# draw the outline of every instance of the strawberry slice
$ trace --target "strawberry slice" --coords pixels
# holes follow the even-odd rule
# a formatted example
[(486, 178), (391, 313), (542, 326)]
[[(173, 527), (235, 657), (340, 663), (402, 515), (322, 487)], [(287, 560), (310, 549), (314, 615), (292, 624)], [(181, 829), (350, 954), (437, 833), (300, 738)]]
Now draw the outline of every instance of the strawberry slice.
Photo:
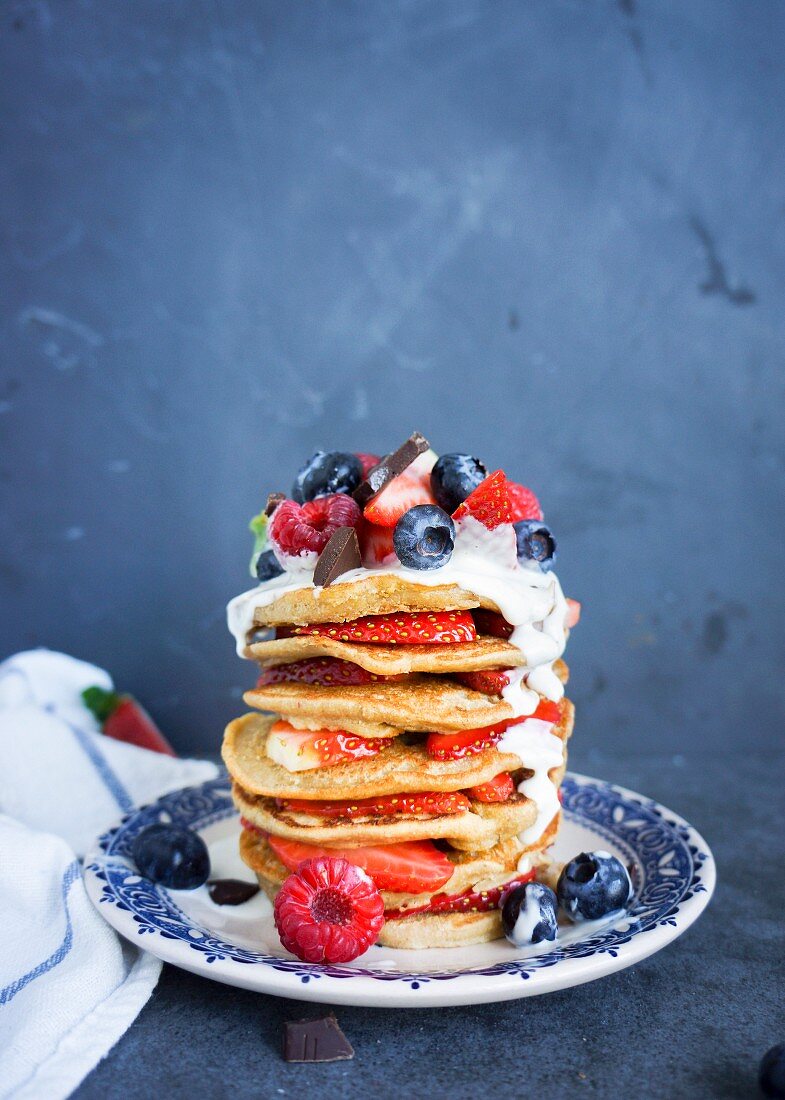
[(332, 766), (359, 759), (376, 756), (385, 746), (385, 739), (367, 739), (340, 730), (300, 730), (283, 720), (278, 720), (271, 727), (266, 747), (268, 757), (289, 771), (294, 772)]
[(559, 722), (561, 718), (561, 704), (547, 699), (541, 699), (535, 711), (527, 717), (554, 724)]
[(342, 849), (321, 847), (270, 835), (267, 841), (278, 859), (291, 871), (295, 871), (303, 860), (321, 856), (342, 857), (350, 863), (363, 869), (373, 880), (378, 889), (404, 893), (424, 893), (437, 890), (449, 880), (454, 871), (453, 863), (430, 841), (410, 841), (387, 845), (356, 847)]
[(565, 623), (566, 629), (571, 629), (578, 624), (581, 614), (581, 606), (580, 602), (570, 598), (566, 598), (567, 608), (567, 613)]
[(393, 545), (393, 528), (378, 525), (361, 518), (358, 529), (358, 536), (363, 564), (368, 568), (372, 568), (386, 564), (399, 563)]
[(363, 479), (367, 478), (369, 471), (380, 462), (381, 458), (377, 455), (368, 453), (358, 452), (354, 456), (359, 459), (362, 466), (362, 473)]
[(497, 470), (482, 481), (478, 487), (460, 504), (453, 514), (453, 519), (458, 520), (470, 515), (491, 531), (502, 524), (512, 522), (512, 506), (506, 476), (502, 470)]
[(459, 792), (425, 792), (371, 797), (350, 802), (327, 800), (277, 799), (279, 810), (309, 814), (330, 818), (377, 816), (381, 817), (401, 814), (427, 816), (451, 815), (466, 812), (470, 807), (467, 796)]
[(521, 520), (530, 519), (539, 521), (543, 519), (541, 507), (537, 498), (531, 490), (520, 484), (508, 480), (507, 489), (511, 504), (511, 522), (515, 523)]
[(304, 659), (279, 665), (263, 671), (257, 682), (258, 687), (279, 683), (296, 682), (326, 686), (367, 684), (365, 683), (403, 680), (407, 678), (405, 674), (387, 676), (372, 673), (349, 661), (332, 657), (321, 657)]
[(503, 885), (481, 892), (469, 890), (461, 894), (448, 895), (444, 894), (435, 894), (425, 905), (404, 909), (393, 909), (385, 911), (385, 920), (400, 919), (420, 913), (471, 912), (482, 912), (498, 909), (505, 892), (512, 886), (531, 881), (535, 878), (535, 871), (531, 870), (527, 873), (516, 877)]
[(295, 635), (308, 635), (328, 637), (341, 641), (374, 644), (456, 644), (475, 640), (476, 632), (471, 613), (467, 611), (451, 611), (447, 612), (413, 612), (368, 616), (344, 623), (324, 623), (293, 627), (290, 632)]
[(430, 733), (426, 740), (426, 750), (432, 758), (440, 760), (460, 759), (483, 751), (500, 740), (504, 732), (510, 725), (514, 724), (514, 720), (508, 720), (491, 726), (445, 734)]
[(503, 639), (508, 639), (514, 631), (513, 625), (507, 622), (501, 614), (493, 611), (477, 608), (472, 613), (476, 629), (479, 634), (488, 635)]
[(407, 470), (396, 477), (366, 505), (363, 514), (366, 520), (383, 527), (394, 528), (403, 514), (416, 505), (436, 503), (430, 489), (429, 481)]
[(485, 803), (506, 802), (514, 792), (514, 783), (512, 777), (509, 773), (500, 773), (491, 780), (467, 789), (466, 793), (469, 797)]
[(104, 734), (117, 740), (151, 751), (176, 757), (175, 751), (155, 724), (150, 716), (133, 697), (105, 690), (97, 686), (86, 688), (82, 693), (82, 700), (100, 723)]
[(509, 685), (510, 679), (507, 673), (512, 670), (501, 670), (495, 669), (456, 673), (455, 678), (467, 688), (492, 696), (500, 696), (503, 689)]

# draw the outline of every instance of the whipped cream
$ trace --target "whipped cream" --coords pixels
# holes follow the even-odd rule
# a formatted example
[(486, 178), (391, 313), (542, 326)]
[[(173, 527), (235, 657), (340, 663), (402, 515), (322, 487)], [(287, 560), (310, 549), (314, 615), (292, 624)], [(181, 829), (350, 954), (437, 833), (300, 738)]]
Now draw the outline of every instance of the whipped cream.
[(559, 737), (552, 733), (552, 724), (538, 719), (530, 718), (507, 728), (497, 746), (500, 751), (517, 755), (525, 768), (534, 773), (519, 784), (518, 791), (533, 801), (537, 808), (537, 818), (534, 824), (519, 834), (519, 839), (526, 847), (534, 844), (541, 836), (559, 809), (558, 792), (548, 773), (551, 768), (560, 766), (563, 760), (563, 744)]

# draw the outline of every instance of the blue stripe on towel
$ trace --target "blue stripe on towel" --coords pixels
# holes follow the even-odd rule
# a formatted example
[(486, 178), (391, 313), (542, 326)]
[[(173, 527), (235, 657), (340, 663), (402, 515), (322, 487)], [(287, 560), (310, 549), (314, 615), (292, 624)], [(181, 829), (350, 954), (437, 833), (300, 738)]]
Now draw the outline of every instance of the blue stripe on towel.
[(78, 861), (74, 860), (66, 869), (63, 875), (61, 887), (63, 905), (66, 917), (66, 929), (64, 937), (59, 947), (45, 960), (36, 967), (0, 990), (0, 1005), (10, 1002), (16, 994), (37, 978), (55, 968), (69, 953), (73, 945), (73, 928), (68, 903), (68, 894), (72, 885), (80, 876), (80, 867)]
[(135, 804), (127, 790), (95, 743), (90, 734), (64, 719), (59, 715), (57, 716), (70, 728), (74, 736), (93, 765), (96, 771), (124, 813), (128, 813), (135, 808)]

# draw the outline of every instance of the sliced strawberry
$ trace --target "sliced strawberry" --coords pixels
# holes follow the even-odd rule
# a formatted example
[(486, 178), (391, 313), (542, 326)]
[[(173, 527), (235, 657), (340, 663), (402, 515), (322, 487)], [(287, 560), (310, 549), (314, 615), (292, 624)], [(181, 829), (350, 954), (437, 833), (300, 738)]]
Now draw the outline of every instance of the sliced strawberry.
[(554, 724), (559, 722), (561, 718), (561, 704), (547, 699), (541, 699), (535, 711), (527, 717)]
[(498, 470), (488, 476), (480, 484), (458, 507), (453, 514), (453, 518), (458, 520), (470, 515), (491, 531), (502, 524), (512, 522), (512, 506), (507, 487), (508, 483), (504, 471)]
[(514, 783), (512, 777), (509, 773), (501, 773), (488, 782), (469, 788), (466, 792), (469, 797), (485, 803), (506, 802), (514, 792)]
[(459, 792), (425, 792), (371, 797), (350, 802), (327, 800), (277, 799), (279, 810), (315, 815), (330, 818), (377, 816), (381, 817), (402, 814), (408, 815), (431, 816), (449, 815), (466, 812), (470, 806), (467, 796)]
[(417, 475), (406, 471), (396, 477), (366, 505), (363, 514), (366, 520), (383, 527), (393, 528), (404, 513), (416, 505), (435, 503), (435, 499), (430, 491), (429, 482)]
[(567, 610), (565, 625), (567, 629), (571, 629), (578, 624), (581, 614), (581, 606), (580, 602), (570, 598), (566, 598)]
[(360, 460), (362, 467), (362, 474), (364, 479), (366, 478), (370, 470), (380, 462), (380, 456), (374, 454), (359, 452), (354, 455)]
[(514, 630), (513, 625), (507, 622), (501, 614), (493, 611), (477, 608), (472, 613), (477, 633), (505, 639), (509, 639)]
[(388, 845), (353, 847), (342, 849), (321, 847), (270, 835), (267, 841), (278, 859), (291, 871), (295, 870), (303, 860), (321, 856), (340, 857), (361, 868), (372, 878), (378, 889), (404, 893), (424, 893), (437, 890), (449, 880), (454, 871), (453, 863), (430, 841), (411, 841)]
[(483, 751), (500, 740), (505, 730), (515, 722), (508, 720), (491, 726), (445, 734), (430, 733), (426, 740), (426, 750), (432, 758), (442, 760), (460, 759)]
[(127, 695), (121, 695), (95, 686), (83, 690), (82, 697), (84, 702), (101, 724), (103, 733), (112, 738), (151, 751), (172, 756), (177, 756), (174, 750), (148, 714), (135, 699)]
[(451, 611), (447, 612), (412, 612), (370, 616), (344, 623), (325, 623), (291, 627), (292, 634), (328, 637), (341, 641), (374, 644), (455, 644), (475, 640), (476, 632), (471, 613), (467, 611)]
[(294, 682), (316, 684), (324, 686), (365, 684), (375, 682), (406, 680), (406, 674), (387, 676), (372, 673), (349, 661), (332, 657), (306, 658), (305, 659), (280, 665), (263, 671), (258, 680), (257, 686), (262, 687), (270, 684)]
[(376, 756), (385, 746), (385, 739), (366, 739), (343, 731), (331, 730), (301, 730), (282, 720), (278, 720), (271, 727), (266, 747), (268, 757), (291, 772), (295, 772), (336, 765), (354, 760)]
[(369, 522), (363, 518), (358, 528), (358, 536), (363, 564), (368, 568), (374, 568), (381, 565), (397, 563), (398, 559), (393, 546), (393, 528), (381, 526)]
[(541, 508), (538, 499), (532, 491), (523, 485), (513, 482), (507, 481), (507, 490), (511, 504), (511, 522), (515, 523), (521, 520), (529, 519), (541, 521), (543, 517)]
[(482, 892), (469, 890), (461, 894), (435, 894), (425, 905), (404, 909), (393, 909), (385, 911), (385, 920), (401, 919), (420, 913), (473, 912), (482, 912), (498, 909), (505, 892), (512, 886), (531, 881), (535, 878), (535, 870), (518, 876), (504, 884)]
[(500, 696), (503, 689), (509, 685), (510, 681), (508, 674), (509, 670), (503, 670), (494, 669), (459, 673), (455, 674), (455, 679), (468, 688), (491, 696)]

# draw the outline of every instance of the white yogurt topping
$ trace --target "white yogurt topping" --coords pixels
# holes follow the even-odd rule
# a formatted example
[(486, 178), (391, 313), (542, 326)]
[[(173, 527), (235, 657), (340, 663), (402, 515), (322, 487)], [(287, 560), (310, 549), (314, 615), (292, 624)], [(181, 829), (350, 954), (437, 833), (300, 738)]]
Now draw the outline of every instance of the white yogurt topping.
[(519, 834), (519, 839), (527, 846), (536, 843), (560, 808), (557, 791), (548, 774), (549, 770), (560, 765), (563, 759), (563, 746), (561, 740), (551, 732), (552, 724), (533, 718), (508, 728), (497, 745), (498, 750), (519, 756), (524, 766), (535, 774), (519, 783), (518, 790), (537, 805), (537, 818), (534, 824)]

